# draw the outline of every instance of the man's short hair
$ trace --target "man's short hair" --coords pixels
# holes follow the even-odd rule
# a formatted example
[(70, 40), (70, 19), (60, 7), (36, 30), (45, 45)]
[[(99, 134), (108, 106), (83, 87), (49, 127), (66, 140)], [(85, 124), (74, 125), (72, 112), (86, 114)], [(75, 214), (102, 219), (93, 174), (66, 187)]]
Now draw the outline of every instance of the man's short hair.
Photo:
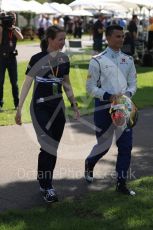
[(114, 30), (116, 30), (123, 31), (123, 27), (122, 27), (119, 25), (118, 25), (114, 24), (116, 25), (111, 25), (107, 27), (106, 28), (106, 36), (111, 36), (113, 34)]

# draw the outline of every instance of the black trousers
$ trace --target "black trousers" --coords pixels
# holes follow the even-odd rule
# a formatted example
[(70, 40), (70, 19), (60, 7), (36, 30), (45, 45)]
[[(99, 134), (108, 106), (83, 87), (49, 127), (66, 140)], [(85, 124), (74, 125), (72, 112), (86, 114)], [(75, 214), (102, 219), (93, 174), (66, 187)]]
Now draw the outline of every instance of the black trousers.
[(40, 104), (32, 103), (31, 106), (31, 115), (35, 131), (36, 132), (38, 141), (40, 145), (41, 146), (40, 151), (38, 158), (38, 171), (37, 178), (41, 187), (47, 189), (53, 188), (52, 187), (52, 185), (53, 171), (55, 167), (57, 156), (57, 152), (58, 146), (62, 136), (65, 124), (65, 109), (63, 99), (62, 99), (60, 100), (59, 100), (57, 104), (53, 104), (50, 102), (38, 103)]
[(5, 76), (6, 68), (8, 71), (10, 80), (12, 87), (12, 93), (14, 100), (14, 106), (17, 107), (19, 102), (18, 91), (17, 78), (18, 80), (17, 67), (17, 61), (15, 56), (3, 57), (0, 56), (0, 106), (3, 106), (3, 91)]
[(94, 38), (93, 41), (93, 50), (96, 51), (101, 52), (102, 50), (102, 38)]

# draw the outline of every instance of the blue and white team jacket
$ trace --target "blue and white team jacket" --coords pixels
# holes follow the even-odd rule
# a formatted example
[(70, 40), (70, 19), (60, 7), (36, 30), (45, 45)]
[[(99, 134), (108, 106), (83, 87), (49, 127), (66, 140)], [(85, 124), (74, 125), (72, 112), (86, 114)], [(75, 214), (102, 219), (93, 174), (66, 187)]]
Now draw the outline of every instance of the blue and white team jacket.
[(97, 99), (98, 97), (101, 101), (106, 100), (106, 94), (114, 95), (115, 94), (124, 94), (129, 93), (132, 97), (136, 91), (136, 71), (133, 59), (132, 57), (125, 54), (120, 51), (117, 52), (108, 47), (107, 47), (105, 51), (96, 56), (94, 56), (91, 60), (89, 64), (89, 70), (88, 77), (86, 85), (87, 92)]

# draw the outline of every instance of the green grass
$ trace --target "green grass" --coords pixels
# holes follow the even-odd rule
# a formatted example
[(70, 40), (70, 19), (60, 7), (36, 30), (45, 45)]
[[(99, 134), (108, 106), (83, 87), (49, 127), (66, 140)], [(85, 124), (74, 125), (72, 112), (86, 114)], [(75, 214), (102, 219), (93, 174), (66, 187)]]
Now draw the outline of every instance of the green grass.
[(88, 193), (86, 196), (78, 200), (66, 200), (56, 203), (50, 205), (46, 205), (25, 211), (11, 211), (1, 214), (0, 215), (0, 230), (43, 230), (41, 229), (50, 230), (50, 229), (57, 230), (61, 230), (65, 229), (70, 230), (113, 230), (151, 230), (153, 227), (153, 221), (152, 223), (153, 215), (153, 177), (147, 177), (140, 179), (133, 182), (129, 185), (137, 192), (137, 196), (133, 197), (123, 195), (115, 193), (113, 188), (101, 191)]
[[(93, 106), (93, 99), (86, 93), (85, 89), (85, 85), (87, 73), (88, 66), (90, 55), (84, 55), (76, 55), (72, 56), (71, 61), (71, 69), (70, 76), (75, 96), (78, 102), (80, 109), (82, 115), (91, 113)], [(138, 89), (136, 94), (133, 99), (137, 106), (140, 108), (150, 107), (153, 106), (153, 68), (145, 67), (137, 67), (138, 76), (137, 81), (138, 79)], [(15, 112), (13, 109), (13, 101), (12, 97), (10, 84), (9, 79), (7, 73), (6, 75), (4, 90), (4, 102), (5, 100), (4, 108), (4, 112), (0, 113), (0, 125), (10, 125), (14, 124), (14, 118)], [(32, 90), (31, 90), (28, 96), (23, 109), (23, 122), (30, 122), (29, 106), (31, 98), (31, 94)], [(21, 88), (25, 75), (25, 70), (28, 63), (19, 63), (18, 65), (19, 79), (18, 83), (20, 88)], [(67, 99), (64, 94), (66, 106), (68, 108), (67, 113), (70, 113), (70, 107), (69, 103)]]
[(138, 89), (134, 97), (134, 100), (135, 102), (138, 106), (140, 108), (150, 107), (153, 106), (153, 67), (138, 67), (137, 70), (138, 76), (137, 81), (138, 79)]

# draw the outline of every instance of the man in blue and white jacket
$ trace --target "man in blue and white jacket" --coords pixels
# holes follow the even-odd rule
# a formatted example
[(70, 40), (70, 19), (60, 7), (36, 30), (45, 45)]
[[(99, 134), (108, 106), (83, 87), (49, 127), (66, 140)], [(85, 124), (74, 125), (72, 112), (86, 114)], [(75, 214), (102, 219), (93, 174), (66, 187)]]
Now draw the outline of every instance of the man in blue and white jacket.
[(95, 103), (94, 120), (96, 128), (96, 132), (97, 144), (93, 148), (91, 152), (87, 158), (85, 162), (85, 179), (89, 182), (93, 182), (93, 170), (95, 165), (98, 161), (101, 158), (107, 153), (112, 143), (113, 135), (115, 129), (116, 137), (116, 144), (118, 148), (118, 153), (116, 166), (117, 178), (117, 183), (116, 190), (119, 192), (130, 195), (135, 195), (135, 192), (130, 190), (126, 186), (127, 172), (129, 168), (131, 159), (132, 143), (132, 129), (128, 127), (124, 130), (118, 129), (113, 126), (111, 117), (109, 112), (110, 108), (111, 102), (117, 99), (122, 95), (125, 95), (129, 97), (132, 97), (136, 91), (136, 71), (132, 57), (125, 54), (120, 51), (123, 44), (124, 39), (124, 35), (123, 28), (118, 25), (111, 25), (106, 28), (106, 38), (108, 42), (108, 46), (105, 51), (96, 56), (92, 58), (89, 64), (89, 70), (87, 82), (86, 86), (87, 92), (95, 98)]

